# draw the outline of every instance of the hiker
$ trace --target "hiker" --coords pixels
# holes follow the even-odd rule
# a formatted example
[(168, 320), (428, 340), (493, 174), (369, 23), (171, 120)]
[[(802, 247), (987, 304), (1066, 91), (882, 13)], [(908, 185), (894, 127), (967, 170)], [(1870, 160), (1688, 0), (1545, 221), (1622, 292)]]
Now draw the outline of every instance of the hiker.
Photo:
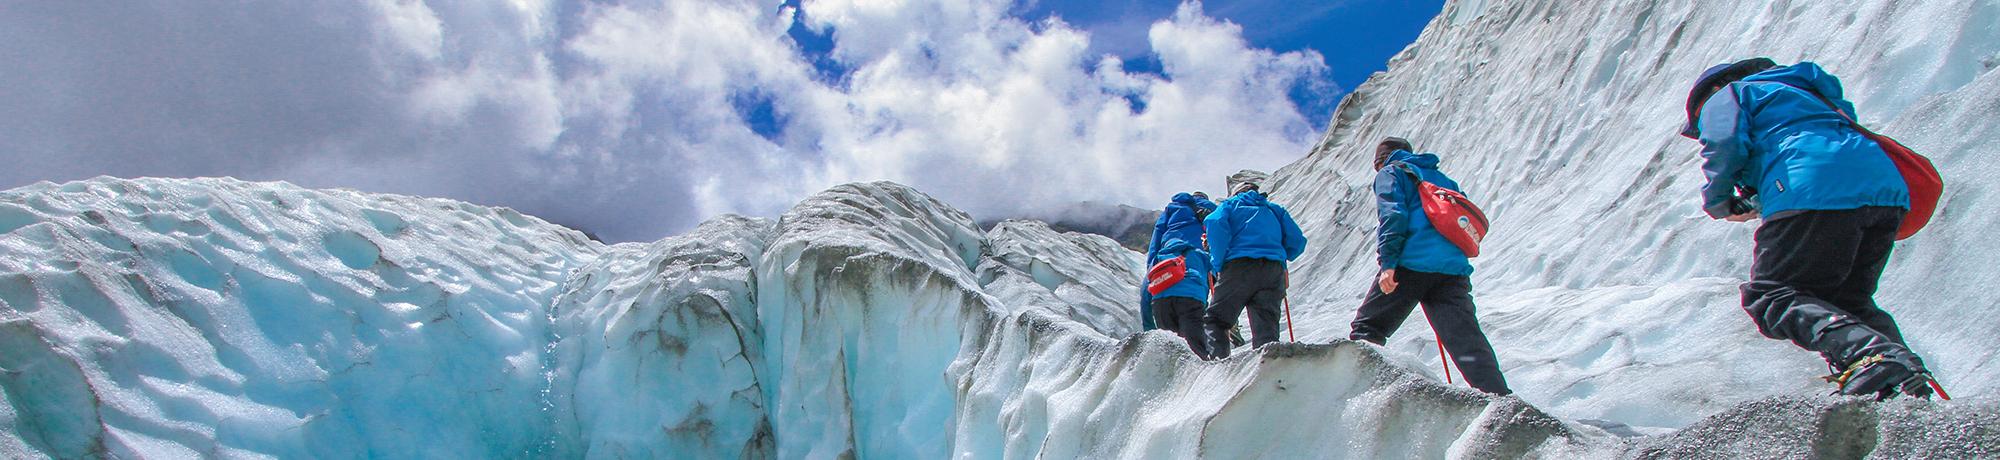
[(1703, 209), (1712, 218), (1738, 222), (1763, 219), (1755, 234), (1751, 280), (1741, 285), (1742, 304), (1761, 334), (1819, 352), (1832, 369), (1839, 393), (1887, 398), (1900, 394), (1929, 398), (1931, 378), (1920, 357), (1910, 350), (1893, 318), (1872, 300), (1906, 210), (1911, 206), (1909, 187), (1879, 144), (1861, 134), (1850, 121), (1854, 111), (1837, 78), (1810, 61), (1781, 67), (1766, 57), (1710, 67), (1697, 81), (1686, 100), (1687, 123), (1681, 135), (1700, 141), (1706, 182), (1702, 189)]
[(1458, 191), (1458, 184), (1438, 169), (1439, 158), (1433, 153), (1416, 154), (1408, 140), (1390, 136), (1377, 145), (1373, 167), (1378, 171), (1374, 186), (1378, 207), (1377, 252), (1380, 271), (1351, 324), (1350, 339), (1383, 345), (1420, 303), (1442, 346), (1470, 384), (1478, 390), (1497, 395), (1510, 394), (1495, 354), (1476, 317), (1469, 276), (1473, 271), (1465, 251), (1451, 242), (1433, 226), (1422, 207), (1415, 178), (1446, 189)]
[[(1174, 240), (1195, 243), (1203, 241), (1204, 231), (1201, 221), (1216, 207), (1203, 192), (1177, 193), (1163, 210), (1157, 220), (1146, 252), (1147, 256), (1145, 267), (1151, 267), (1163, 260), (1179, 256), (1180, 252), (1164, 251), (1165, 243)], [(1140, 310), (1142, 332), (1162, 328), (1155, 309), (1155, 298), (1146, 288), (1145, 283), (1142, 279)], [(1203, 280), (1199, 298), (1205, 303), (1208, 288)], [(1205, 347), (1200, 347), (1195, 350), (1200, 354)], [(1209, 270), (1203, 269), (1204, 275)]]
[(1242, 312), (1248, 307), (1253, 347), (1277, 341), (1279, 328), (1278, 319), (1287, 286), (1286, 262), (1294, 259), (1304, 252), (1306, 240), (1298, 225), (1283, 207), (1269, 202), (1252, 181), (1236, 185), (1231, 197), (1225, 200), (1204, 221), (1208, 234), (1212, 262), (1211, 267), (1220, 267), (1220, 277), (1212, 294), (1206, 331), (1212, 356), (1219, 359), (1229, 357), (1231, 348), (1227, 335)]
[(1186, 341), (1191, 351), (1200, 358), (1206, 359), (1211, 355), (1204, 331), (1209, 291), (1210, 260), (1206, 251), (1183, 239), (1173, 238), (1160, 246), (1157, 256), (1161, 260), (1182, 257), (1185, 264), (1185, 276), (1152, 297), (1150, 302), (1157, 327), (1176, 333)]

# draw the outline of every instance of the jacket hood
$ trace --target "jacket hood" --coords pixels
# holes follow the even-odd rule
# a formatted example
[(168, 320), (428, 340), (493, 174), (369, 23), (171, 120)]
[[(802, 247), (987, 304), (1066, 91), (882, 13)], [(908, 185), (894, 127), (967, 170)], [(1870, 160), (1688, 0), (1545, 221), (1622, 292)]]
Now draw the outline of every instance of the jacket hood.
[(1195, 248), (1194, 245), (1182, 239), (1175, 238), (1167, 241), (1161, 248), (1160, 253), (1164, 255), (1171, 254), (1178, 254)]
[(1196, 197), (1189, 193), (1183, 192), (1175, 195), (1172, 201), (1174, 203), (1183, 205), (1195, 209), (1200, 209), (1213, 210), (1216, 205), (1210, 201)]
[(1267, 203), (1266, 197), (1259, 191), (1251, 190), (1231, 197), (1228, 201), (1233, 201), (1246, 206), (1261, 206)]
[(1809, 62), (1801, 62), (1794, 65), (1774, 68), (1743, 78), (1744, 82), (1772, 82), (1810, 89), (1824, 97), (1837, 100), (1844, 99), (1838, 80), (1815, 63)]
[(1386, 165), (1392, 165), (1399, 162), (1406, 163), (1425, 169), (1436, 169), (1441, 161), (1437, 155), (1430, 153), (1415, 153), (1405, 150), (1397, 150), (1391, 154)]

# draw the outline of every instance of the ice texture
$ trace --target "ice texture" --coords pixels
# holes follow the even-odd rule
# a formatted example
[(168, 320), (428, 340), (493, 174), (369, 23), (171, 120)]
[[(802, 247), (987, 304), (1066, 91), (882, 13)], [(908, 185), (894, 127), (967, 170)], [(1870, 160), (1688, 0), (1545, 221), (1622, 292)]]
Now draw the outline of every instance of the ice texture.
[(988, 242), (985, 260), (978, 266), (979, 283), (986, 292), (997, 297), (1001, 307), (1011, 312), (1033, 309), (1043, 309), (1059, 313), (1106, 336), (1121, 337), (1138, 331), (1140, 324), (1136, 311), (1139, 298), (1139, 282), (1143, 277), (1143, 254), (1125, 249), (1108, 237), (1072, 232), (1058, 232), (1039, 221), (1010, 220), (1000, 223), (987, 233)]
[(755, 267), (774, 227), (768, 220), (726, 216), (702, 224), (690, 233), (649, 244), (620, 244), (606, 249), (599, 258), (571, 275), (550, 310), (554, 336), (548, 363), (549, 407), (556, 416), (547, 456), (558, 458), (589, 456), (619, 458), (768, 458), (776, 446), (758, 368), (762, 349), (757, 318)]
[(501, 456), (533, 450), (546, 441), (550, 419), (542, 404), (546, 311), (566, 274), (596, 256), (601, 247), (576, 233), (509, 210), (456, 202), (214, 179), (176, 180), (101, 178), (59, 185), (43, 183), (0, 193), (0, 351), (0, 385), (7, 401), (0, 415), (0, 457), (400, 457)]

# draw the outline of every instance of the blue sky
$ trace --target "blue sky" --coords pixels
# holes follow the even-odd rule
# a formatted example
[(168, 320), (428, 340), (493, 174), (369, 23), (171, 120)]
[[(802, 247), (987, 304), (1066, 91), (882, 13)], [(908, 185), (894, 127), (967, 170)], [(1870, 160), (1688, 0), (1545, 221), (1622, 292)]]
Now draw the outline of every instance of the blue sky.
[[(1318, 50), (1342, 93), (1359, 85), (1373, 72), (1383, 70), (1387, 59), (1411, 43), (1443, 6), (1443, 0), (1208, 0), (1203, 2), (1207, 15), (1242, 25), (1244, 37), (1254, 46), (1279, 51)], [(1070, 24), (1092, 31), (1092, 50), (1126, 57), (1128, 62), (1141, 61), (1150, 54), (1145, 38), (1148, 26), (1171, 15), (1180, 2), (1171, 0), (1029, 0), (1018, 14), (1028, 18), (1059, 17)], [(1322, 95), (1300, 95), (1293, 98), (1321, 128), (1333, 108)]]
[[(1207, 15), (1243, 26), (1243, 36), (1254, 46), (1281, 52), (1307, 50), (1318, 51), (1329, 69), (1330, 80), (1338, 86), (1331, 91), (1321, 88), (1298, 88), (1290, 98), (1321, 129), (1341, 95), (1363, 83), (1372, 73), (1384, 70), (1386, 61), (1414, 40), (1445, 3), (1441, 0), (1209, 0), (1202, 2)], [(1172, 15), (1182, 2), (1175, 0), (1028, 0), (1015, 4), (1012, 14), (1028, 20), (1055, 18), (1091, 33), (1091, 52), (1123, 57), (1126, 71), (1160, 73), (1162, 69), (1147, 42), (1148, 28)], [(787, 32), (812, 59), (823, 77), (836, 78), (849, 70), (829, 56), (834, 46), (831, 32), (819, 33), (799, 24)], [(755, 122), (769, 130), (778, 129), (765, 112)], [(788, 0), (784, 5), (797, 7), (801, 0)]]
[(1438, 2), (1218, 0), (1202, 3), (1165, 1), (939, 0), (596, 0), (293, 2), (214, 0), (136, 0), (129, 2), (24, 2), (0, 12), (0, 77), (0, 188), (98, 177), (220, 177), (448, 198), (515, 209), (620, 241), (653, 241), (725, 212), (774, 218), (808, 195), (845, 182), (889, 180), (908, 184), (982, 218), (1029, 216), (1045, 205), (1097, 201), (1153, 208), (1178, 191), (1220, 189), (1222, 177), (1239, 169), (1272, 170), (1301, 157), (1318, 138), (1338, 98), (1408, 43), (1440, 8)]

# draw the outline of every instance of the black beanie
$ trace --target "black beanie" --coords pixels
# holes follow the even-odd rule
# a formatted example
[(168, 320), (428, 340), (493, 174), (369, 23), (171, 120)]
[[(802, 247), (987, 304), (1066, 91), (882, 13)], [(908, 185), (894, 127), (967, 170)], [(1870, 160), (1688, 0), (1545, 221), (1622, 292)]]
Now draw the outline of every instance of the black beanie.
[(1699, 136), (1697, 122), (1703, 103), (1723, 86), (1760, 72), (1777, 67), (1776, 63), (1768, 58), (1759, 57), (1713, 66), (1703, 72), (1689, 92), (1684, 108), (1686, 112), (1686, 123), (1680, 135), (1696, 140)]
[(1379, 143), (1376, 151), (1374, 164), (1379, 169), (1393, 152), (1398, 150), (1413, 151), (1413, 147), (1408, 140), (1398, 137), (1391, 136), (1386, 138)]

